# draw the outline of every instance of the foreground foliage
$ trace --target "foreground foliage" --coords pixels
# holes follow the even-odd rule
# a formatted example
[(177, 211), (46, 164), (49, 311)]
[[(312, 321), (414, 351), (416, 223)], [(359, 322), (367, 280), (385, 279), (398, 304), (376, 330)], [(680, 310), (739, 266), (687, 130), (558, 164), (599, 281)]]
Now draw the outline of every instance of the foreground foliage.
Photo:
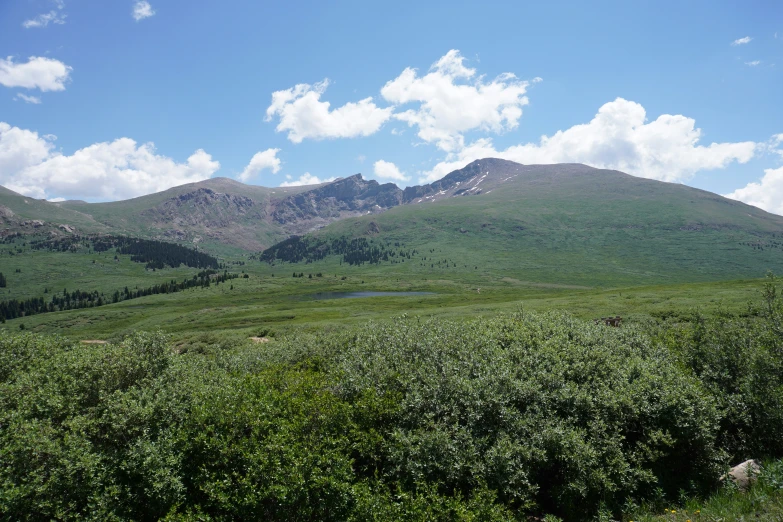
[(55, 337), (0, 333), (0, 511), (14, 519), (177, 520), (524, 520), (527, 515), (549, 513), (571, 520), (632, 513), (641, 505), (660, 505), (711, 492), (724, 465), (737, 459), (782, 456), (783, 382), (779, 299), (769, 286), (765, 305), (747, 316), (695, 321), (694, 326), (614, 329), (583, 322), (567, 315), (522, 313), (466, 322), (425, 322), (405, 317), (344, 332), (286, 338), (263, 345), (224, 342), (209, 336), (173, 352), (162, 334), (136, 334), (115, 345), (77, 345)]

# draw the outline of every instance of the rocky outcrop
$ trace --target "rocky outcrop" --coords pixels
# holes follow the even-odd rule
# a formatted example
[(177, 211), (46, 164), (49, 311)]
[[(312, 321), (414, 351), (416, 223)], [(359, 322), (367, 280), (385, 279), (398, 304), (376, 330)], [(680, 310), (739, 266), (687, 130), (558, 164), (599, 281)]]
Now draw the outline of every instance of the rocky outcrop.
[(483, 193), (482, 183), (491, 172), (493, 177), (500, 177), (518, 170), (520, 165), (509, 161), (498, 159), (485, 159), (474, 161), (463, 168), (452, 172), (441, 179), (429, 184), (409, 187), (404, 190), (403, 199), (404, 204), (422, 202), (440, 199), (445, 197), (476, 195)]
[(157, 221), (180, 227), (197, 227), (206, 229), (215, 228), (224, 228), (242, 218), (253, 218), (262, 219), (266, 216), (264, 209), (260, 207), (251, 199), (242, 195), (221, 193), (208, 188), (200, 188), (163, 201), (155, 207), (141, 212), (144, 217), (152, 218)]
[(374, 180), (364, 180), (360, 173), (283, 199), (275, 203), (271, 216), (272, 220), (282, 225), (291, 232), (306, 232), (343, 218), (381, 212), (401, 204), (403, 191), (392, 183), (380, 184)]

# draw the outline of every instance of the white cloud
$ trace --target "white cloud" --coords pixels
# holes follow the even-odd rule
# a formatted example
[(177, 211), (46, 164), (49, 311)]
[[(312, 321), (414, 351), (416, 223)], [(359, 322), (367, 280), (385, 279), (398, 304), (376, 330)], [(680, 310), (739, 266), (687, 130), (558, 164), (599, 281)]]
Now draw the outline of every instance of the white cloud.
[[(298, 178), (300, 179), (285, 182), (281, 183), (280, 187), (288, 187), (310, 185), (314, 185), (333, 181), (337, 178), (331, 178), (320, 180), (317, 176), (311, 175), (308, 171)], [(285, 176), (289, 179), (292, 178), (289, 176)]]
[(783, 215), (783, 166), (776, 169), (765, 169), (765, 173), (759, 182), (753, 182), (724, 196), (726, 197), (738, 200), (776, 214)]
[(24, 21), (22, 25), (25, 28), (31, 28), (46, 27), (50, 23), (61, 25), (66, 23), (64, 19), (68, 16), (59, 12), (64, 9), (65, 5), (63, 0), (52, 0), (56, 8), (47, 13), (41, 14), (34, 18)]
[(374, 163), (374, 172), (376, 177), (396, 180), (401, 181), (408, 181), (410, 178), (400, 171), (398, 167), (393, 163), (382, 160), (379, 160)]
[(756, 61), (745, 62), (745, 66), (746, 65), (753, 67), (757, 66), (762, 62), (758, 60), (754, 60)]
[(271, 148), (255, 154), (248, 165), (239, 176), (240, 181), (247, 181), (256, 176), (264, 169), (270, 169), (274, 175), (281, 169), (281, 160), (276, 156), (280, 149), (278, 148)]
[(55, 10), (53, 10), (48, 13), (41, 14), (34, 18), (24, 21), (22, 25), (25, 28), (33, 28), (46, 27), (51, 23), (61, 25), (66, 23), (64, 19), (68, 16)]
[(27, 102), (25, 103), (34, 104), (41, 104), (42, 102), (40, 98), (35, 96), (29, 96), (22, 93), (17, 93), (15, 97), (14, 96), (14, 100), (21, 100)]
[(55, 151), (52, 141), (33, 132), (0, 122), (0, 184), (30, 197), (45, 198), (53, 194), (58, 197), (109, 200), (126, 199), (209, 178), (220, 168), (220, 164), (204, 151), (200, 149), (191, 155), (185, 163), (178, 163), (167, 157), (157, 154), (152, 143), (139, 145), (131, 138), (122, 138), (109, 142), (97, 143), (76, 151), (73, 155), (65, 155)]
[(272, 102), (266, 112), (266, 122), (276, 116), (280, 118), (276, 128), (277, 132), (288, 132), (288, 139), (295, 143), (301, 143), (304, 139), (347, 138), (372, 135), (391, 117), (392, 108), (378, 108), (370, 96), (355, 103), (351, 102), (330, 111), (330, 103), (319, 101), (329, 84), (329, 80), (325, 80), (314, 85), (299, 84), (292, 88), (274, 92), (272, 96)]
[(39, 89), (43, 91), (60, 91), (65, 89), (65, 85), (73, 68), (57, 60), (43, 57), (30, 57), (26, 63), (15, 63), (12, 56), (5, 59), (0, 58), (0, 84), (9, 87), (18, 87), (30, 89)]
[(146, 18), (154, 16), (156, 13), (152, 8), (149, 2), (145, 0), (139, 0), (134, 3), (132, 15), (134, 19), (138, 22)]
[(0, 121), (0, 185), (5, 185), (10, 176), (22, 171), (29, 166), (39, 164), (49, 158), (54, 148), (53, 140), (40, 137), (37, 133), (24, 129), (13, 127), (6, 123)]
[(528, 104), (528, 99), (525, 95), (529, 83), (519, 80), (511, 73), (502, 74), (490, 82), (485, 82), (482, 76), (476, 77), (476, 71), (463, 65), (464, 59), (458, 50), (451, 50), (434, 64), (426, 75), (419, 77), (415, 69), (407, 68), (395, 79), (388, 82), (381, 90), (382, 96), (388, 101), (397, 105), (416, 103), (418, 107), (394, 114), (395, 118), (418, 128), (418, 136), (424, 141), (435, 144), (444, 151), (451, 152), (458, 150), (464, 145), (463, 133), (476, 129), (497, 133), (516, 128), (522, 113), (522, 107)]
[(588, 123), (577, 125), (549, 136), (542, 136), (539, 142), (512, 146), (504, 150), (497, 151), (490, 139), (480, 139), (454, 153), (449, 154), (445, 160), (423, 175), (421, 181), (434, 181), (474, 160), (489, 157), (497, 157), (528, 164), (546, 164), (567, 162), (582, 163), (600, 168), (616, 169), (636, 176), (672, 182), (686, 180), (697, 171), (722, 168), (734, 161), (745, 163), (753, 157), (759, 147), (755, 142), (713, 143), (707, 146), (698, 144), (701, 134), (693, 119), (680, 115), (662, 115), (652, 122), (646, 122), (646, 111), (640, 104), (620, 98), (601, 106), (596, 116)]
[(731, 45), (735, 46), (747, 44), (752, 40), (752, 38), (748, 36), (747, 36), (733, 41)]

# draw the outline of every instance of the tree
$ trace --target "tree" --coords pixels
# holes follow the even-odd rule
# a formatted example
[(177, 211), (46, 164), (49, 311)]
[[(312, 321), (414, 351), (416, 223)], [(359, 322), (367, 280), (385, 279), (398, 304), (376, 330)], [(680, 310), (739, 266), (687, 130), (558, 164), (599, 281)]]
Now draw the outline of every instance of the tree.
[(0, 288), (4, 288), (7, 287), (7, 280), (3, 273), (1, 271), (0, 274)]

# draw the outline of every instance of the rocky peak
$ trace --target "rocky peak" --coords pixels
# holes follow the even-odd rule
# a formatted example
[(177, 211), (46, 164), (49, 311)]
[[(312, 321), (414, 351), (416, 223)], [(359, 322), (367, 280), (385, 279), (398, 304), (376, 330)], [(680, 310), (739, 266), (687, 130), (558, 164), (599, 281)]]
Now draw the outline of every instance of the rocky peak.
[(402, 203), (402, 190), (392, 183), (380, 184), (374, 180), (365, 180), (361, 174), (356, 174), (280, 200), (275, 206), (272, 217), (275, 221), (299, 232), (310, 230), (341, 218), (380, 212)]

